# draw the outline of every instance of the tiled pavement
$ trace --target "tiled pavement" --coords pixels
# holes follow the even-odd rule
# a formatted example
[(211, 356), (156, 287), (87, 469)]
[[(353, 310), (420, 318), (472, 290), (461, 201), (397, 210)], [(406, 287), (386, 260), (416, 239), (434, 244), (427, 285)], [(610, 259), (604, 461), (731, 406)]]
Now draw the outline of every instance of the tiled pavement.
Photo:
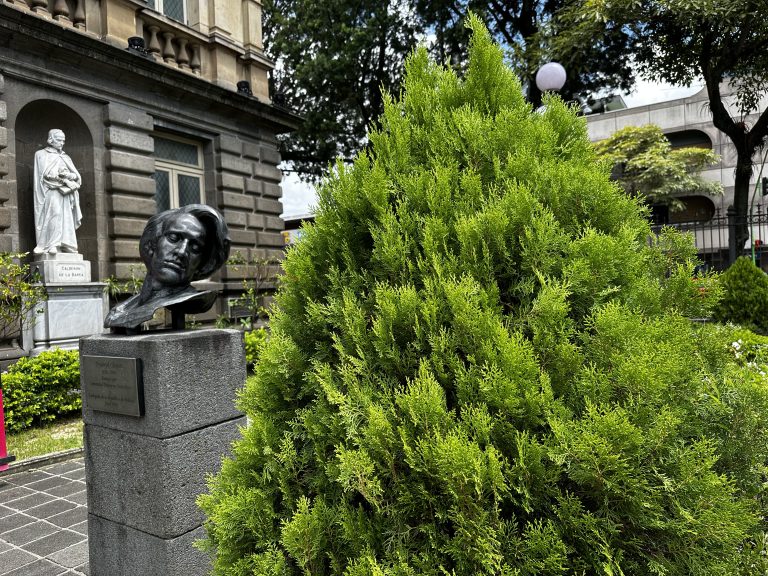
[(46, 465), (22, 471), (0, 474), (0, 576), (33, 576), (88, 575), (87, 516), (85, 475), (83, 457)]

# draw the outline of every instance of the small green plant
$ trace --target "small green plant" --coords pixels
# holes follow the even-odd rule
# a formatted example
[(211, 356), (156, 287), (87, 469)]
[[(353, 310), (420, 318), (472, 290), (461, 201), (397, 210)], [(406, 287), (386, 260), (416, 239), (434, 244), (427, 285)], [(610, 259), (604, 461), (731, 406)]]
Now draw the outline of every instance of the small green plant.
[(4, 401), (6, 429), (10, 432), (17, 432), (30, 427), (53, 421), (59, 416), (71, 414), (81, 409), (79, 360), (77, 351), (55, 349), (42, 352), (38, 357), (22, 358), (3, 373), (0, 382)]
[(230, 301), (230, 308), (241, 311), (244, 315), (240, 317), (240, 324), (246, 330), (256, 329), (261, 321), (267, 318), (268, 314), (265, 301), (269, 293), (274, 289), (279, 261), (273, 258), (260, 258), (246, 259), (240, 252), (236, 252), (230, 258), (227, 264), (236, 270), (243, 266), (248, 276), (242, 280), (242, 294)]
[(0, 340), (17, 339), (25, 327), (34, 322), (35, 316), (32, 312), (36, 311), (41, 303), (47, 299), (47, 293), (45, 287), (39, 283), (39, 279), (23, 261), (28, 254), (0, 252)]
[(106, 280), (108, 294), (112, 299), (116, 299), (125, 294), (129, 294), (134, 295), (139, 293), (143, 284), (144, 278), (142, 271), (143, 267), (131, 265), (130, 268), (130, 278), (124, 279), (119, 279), (113, 275), (109, 276)]
[(729, 324), (728, 325), (712, 324), (711, 329), (716, 330), (722, 338), (730, 359), (735, 361), (738, 366), (756, 368), (768, 374), (768, 336), (758, 334), (748, 329)]
[(723, 296), (719, 304), (714, 311), (714, 318), (720, 322), (731, 322), (752, 330), (761, 334), (768, 334), (768, 276), (754, 264), (750, 258), (743, 256), (737, 259), (721, 276), (721, 283), (723, 290)]
[(246, 363), (249, 369), (253, 370), (259, 358), (262, 349), (268, 338), (268, 331), (264, 328), (257, 328), (259, 329), (244, 332), (244, 339)]

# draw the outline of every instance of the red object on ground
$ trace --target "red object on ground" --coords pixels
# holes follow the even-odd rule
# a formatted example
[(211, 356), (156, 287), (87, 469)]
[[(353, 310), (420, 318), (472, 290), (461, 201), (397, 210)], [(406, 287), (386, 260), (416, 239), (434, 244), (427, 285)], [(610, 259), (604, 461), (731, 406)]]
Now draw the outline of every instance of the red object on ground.
[(7, 453), (7, 449), (5, 431), (4, 412), (2, 391), (0, 388), (0, 472), (9, 469), (8, 463), (15, 460), (15, 456), (9, 456)]

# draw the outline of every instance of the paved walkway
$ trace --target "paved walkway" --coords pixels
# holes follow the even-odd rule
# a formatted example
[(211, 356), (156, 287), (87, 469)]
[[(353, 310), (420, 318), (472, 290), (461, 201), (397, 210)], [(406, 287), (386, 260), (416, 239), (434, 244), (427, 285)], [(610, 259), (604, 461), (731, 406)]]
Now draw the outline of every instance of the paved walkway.
[(85, 475), (83, 457), (46, 465), (18, 472), (0, 474), (0, 576), (33, 576), (88, 575), (87, 516)]

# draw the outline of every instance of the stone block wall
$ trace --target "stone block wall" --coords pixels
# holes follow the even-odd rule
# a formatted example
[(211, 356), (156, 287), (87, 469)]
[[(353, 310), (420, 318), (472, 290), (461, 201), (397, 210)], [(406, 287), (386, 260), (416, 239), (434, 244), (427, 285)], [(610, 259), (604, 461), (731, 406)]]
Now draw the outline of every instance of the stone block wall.
[(120, 104), (112, 103), (105, 107), (105, 150), (108, 227), (110, 242), (107, 252), (111, 261), (106, 274), (113, 274), (119, 278), (130, 278), (133, 268), (142, 276), (144, 268), (139, 257), (138, 242), (148, 219), (155, 213), (155, 182), (152, 176), (155, 170), (154, 159), (154, 142), (150, 135), (154, 127), (152, 116), (143, 111)]
[(0, 73), (0, 252), (11, 252), (14, 248), (10, 233), (12, 218), (11, 202), (16, 183), (8, 178), (12, 161), (8, 149), (8, 142), (7, 129), (5, 125), (7, 118), (7, 110), (6, 103), (3, 99), (4, 87), (4, 77)]
[[(252, 136), (230, 132), (223, 132), (207, 142), (198, 135), (205, 151), (205, 188), (206, 202), (221, 210), (229, 227), (233, 255), (238, 254), (246, 261), (283, 259), (284, 249), (281, 192), (280, 183), (283, 173), (277, 168), (280, 158), (274, 136), (257, 133)], [(102, 266), (103, 278), (113, 275), (122, 280), (144, 275), (144, 268), (139, 255), (138, 242), (148, 219), (156, 212), (154, 172), (154, 143), (151, 136), (157, 120), (149, 113), (126, 105), (111, 103), (104, 108), (105, 140), (105, 177), (106, 191), (108, 244), (102, 253), (108, 254), (109, 262)], [(226, 295), (236, 294), (241, 288), (243, 279), (253, 279), (254, 267), (235, 265), (223, 267), (219, 277)], [(223, 302), (206, 315), (196, 318), (206, 322), (227, 311)], [(260, 286), (267, 289), (273, 285), (269, 279), (277, 274), (277, 266), (268, 268), (268, 279), (259, 278)]]
[[(219, 135), (214, 142), (215, 164), (215, 179), (219, 206), (229, 227), (232, 244), (232, 254), (238, 253), (246, 260), (265, 259), (280, 259), (284, 253), (283, 222), (279, 216), (282, 212), (280, 181), (283, 176), (277, 166), (280, 160), (275, 142)], [(227, 266), (223, 272), (223, 279), (240, 281), (248, 272), (248, 268), (241, 266)]]
[[(15, 194), (16, 182), (10, 179), (10, 169), (13, 164), (13, 158), (9, 152), (6, 122), (7, 118), (7, 106), (3, 97), (5, 86), (4, 76), (0, 73), (0, 131), (1, 135), (0, 140), (0, 252), (11, 252), (18, 248), (14, 245), (11, 233), (12, 219), (17, 211), (15, 207)], [(10, 344), (10, 340), (0, 341), (0, 370), (5, 370), (7, 366), (21, 356), (23, 352), (17, 347)]]
[[(232, 232), (233, 248), (248, 260), (283, 257), (279, 158), (276, 135), (298, 128), (301, 119), (288, 110), (269, 105), (265, 71), (272, 65), (262, 54), (260, 31), (260, 0), (238, 2), (194, 0), (212, 18), (210, 9), (225, 10), (236, 30), (225, 30), (217, 14), (206, 32), (170, 20), (131, 1), (128, 13), (120, 9), (126, 0), (108, 0), (97, 14), (88, 11), (75, 30), (51, 19), (41, 17), (23, 3), (0, 2), (0, 176), (0, 251), (30, 251), (35, 244), (32, 184), (34, 153), (44, 145), (46, 131), (55, 125), (68, 135), (65, 148), (83, 177), (80, 200), (84, 218), (78, 233), (79, 249), (92, 265), (92, 279), (103, 282), (113, 275), (122, 281), (145, 275), (137, 244), (148, 219), (156, 213), (154, 133), (157, 129), (202, 145), (205, 202), (223, 211)], [(158, 31), (171, 33), (176, 56), (188, 49), (189, 63), (151, 51), (150, 57), (126, 48), (127, 35), (142, 35), (138, 19), (158, 25)], [(239, 294), (246, 269), (217, 272), (209, 289), (222, 290), (222, 296), (203, 323), (226, 311), (226, 300)], [(210, 60), (199, 51), (206, 47), (238, 54), (229, 83), (216, 83)], [(237, 92), (233, 82), (249, 78), (239, 74), (247, 66), (263, 79), (260, 83), (250, 76), (253, 97)], [(201, 57), (197, 72), (191, 70), (195, 54)], [(202, 47), (195, 50), (191, 41), (200, 39)], [(238, 15), (248, 14), (247, 23)]]
[[(96, 121), (94, 149), (96, 162), (93, 168), (99, 175), (93, 210), (97, 210), (95, 228), (88, 242), (97, 242), (98, 250), (92, 250), (93, 278), (103, 281), (111, 275), (123, 280), (144, 276), (145, 269), (139, 254), (139, 240), (148, 219), (156, 213), (154, 172), (155, 166), (153, 133), (158, 126), (166, 127), (168, 122), (164, 114), (123, 103), (112, 102), (101, 107), (103, 117)], [(203, 145), (205, 176), (206, 201), (223, 212), (232, 240), (232, 252), (247, 261), (283, 259), (284, 249), (281, 192), (281, 171), (277, 168), (280, 158), (274, 133), (257, 129), (250, 135), (229, 126), (211, 122), (191, 135)], [(8, 116), (0, 82), (0, 251), (18, 250), (18, 200), (16, 192), (14, 146), (7, 142), (5, 121)], [(253, 276), (253, 267), (237, 265), (225, 267), (216, 279), (224, 282), (225, 297), (240, 291), (242, 280)], [(210, 314), (215, 315), (226, 311), (220, 306)], [(82, 170), (86, 170), (88, 162), (81, 161)], [(271, 284), (262, 280), (262, 287), (269, 288)], [(206, 140), (205, 134), (219, 134)], [(270, 277), (278, 268), (272, 267)]]

